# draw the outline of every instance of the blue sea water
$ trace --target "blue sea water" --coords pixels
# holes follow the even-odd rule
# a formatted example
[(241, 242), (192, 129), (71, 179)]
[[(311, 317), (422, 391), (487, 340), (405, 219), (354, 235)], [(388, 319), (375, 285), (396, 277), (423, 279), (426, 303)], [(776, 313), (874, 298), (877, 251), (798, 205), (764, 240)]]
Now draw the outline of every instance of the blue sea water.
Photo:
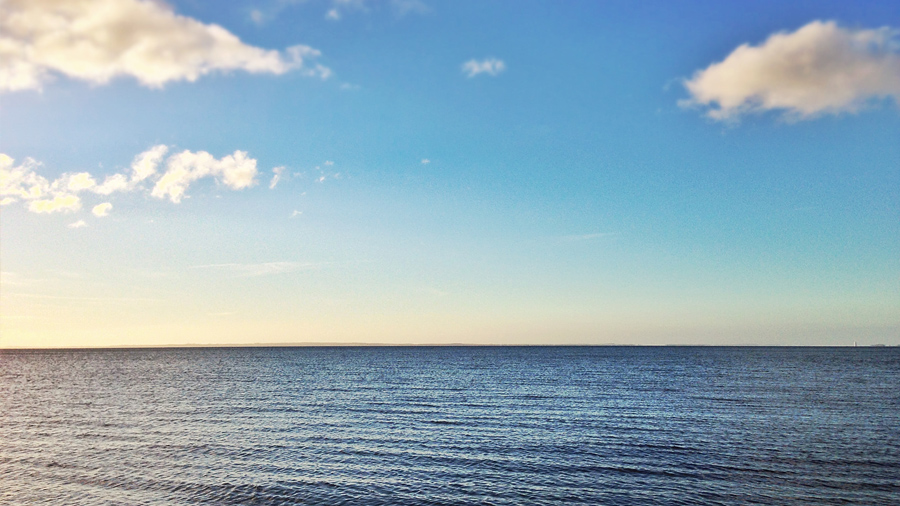
[(900, 348), (531, 347), (315, 347), (20, 351), (0, 351), (0, 504), (134, 505), (193, 504), (453, 505), (810, 504), (900, 504)]

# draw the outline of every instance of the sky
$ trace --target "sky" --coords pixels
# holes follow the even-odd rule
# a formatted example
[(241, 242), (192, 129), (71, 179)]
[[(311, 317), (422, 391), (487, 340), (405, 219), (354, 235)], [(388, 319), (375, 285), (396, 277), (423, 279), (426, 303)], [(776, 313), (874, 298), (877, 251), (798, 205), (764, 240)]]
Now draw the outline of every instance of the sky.
[(893, 1), (646, 1), (249, 0), (245, 1), (3, 0), (0, 11), (0, 348), (305, 343), (437, 344), (839, 345), (900, 344), (900, 3)]

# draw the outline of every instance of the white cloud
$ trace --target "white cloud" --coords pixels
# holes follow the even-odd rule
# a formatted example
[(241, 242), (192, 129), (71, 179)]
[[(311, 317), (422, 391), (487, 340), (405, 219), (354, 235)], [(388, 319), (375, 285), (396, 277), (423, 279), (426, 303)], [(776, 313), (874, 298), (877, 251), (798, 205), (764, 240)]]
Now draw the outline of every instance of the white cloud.
[(7, 204), (19, 199), (36, 199), (44, 196), (50, 191), (50, 183), (34, 171), (41, 165), (33, 159), (27, 158), (20, 166), (14, 166), (14, 159), (5, 154), (0, 153), (0, 195)]
[(783, 110), (789, 119), (805, 119), (821, 114), (833, 114), (858, 111), (869, 99), (893, 97), (900, 104), (900, 38), (897, 30), (887, 28), (873, 29), (844, 29), (833, 22), (814, 21), (791, 33), (781, 32), (772, 35), (759, 46), (741, 45), (723, 60), (695, 73), (693, 77), (684, 83), (691, 97), (680, 104), (684, 106), (706, 106), (710, 117), (719, 120), (734, 119), (742, 114), (770, 110)]
[(480, 74), (485, 73), (492, 76), (497, 76), (506, 69), (505, 63), (501, 60), (494, 58), (488, 58), (481, 61), (473, 59), (466, 62), (462, 65), (462, 71), (470, 78), (474, 77)]
[(168, 151), (168, 147), (164, 145), (157, 145), (138, 155), (134, 159), (131, 166), (132, 172), (131, 180), (135, 182), (140, 182), (156, 174), (159, 165), (165, 155)]
[(0, 204), (7, 205), (20, 200), (31, 201), (27, 207), (34, 212), (52, 212), (60, 210), (74, 211), (80, 209), (80, 199), (75, 195), (87, 191), (102, 195), (135, 190), (140, 182), (156, 173), (156, 168), (168, 148), (160, 144), (138, 155), (132, 165), (133, 174), (131, 180), (124, 174), (107, 175), (103, 183), (98, 185), (94, 176), (87, 172), (67, 173), (60, 176), (51, 183), (35, 171), (42, 165), (29, 157), (20, 166), (14, 166), (14, 160), (7, 155), (0, 153)]
[(329, 160), (326, 160), (324, 163), (325, 166), (333, 166), (334, 164), (334, 162)]
[(212, 168), (214, 175), (221, 174), (222, 182), (232, 190), (240, 190), (252, 186), (256, 184), (255, 177), (257, 173), (256, 160), (248, 157), (246, 151), (235, 151), (233, 155), (226, 156), (221, 159), (218, 164), (218, 168)]
[(82, 173), (71, 174), (66, 178), (65, 183), (68, 190), (74, 193), (94, 188), (96, 186), (96, 182), (90, 174), (86, 172), (80, 172)]
[(79, 197), (71, 192), (82, 190), (91, 186), (92, 179), (88, 173), (82, 173), (62, 176), (51, 184), (47, 179), (37, 174), (36, 170), (41, 164), (28, 157), (19, 167), (14, 165), (14, 159), (0, 152), (0, 196), (2, 205), (8, 205), (21, 199), (28, 201), (28, 209), (33, 212), (38, 213), (71, 212), (79, 210), (82, 206)]
[(234, 190), (246, 188), (255, 184), (255, 176), (257, 175), (256, 160), (248, 157), (246, 152), (237, 151), (218, 160), (206, 151), (194, 152), (186, 150), (169, 158), (167, 162), (167, 170), (157, 182), (151, 192), (152, 196), (159, 198), (168, 198), (175, 203), (179, 203), (184, 196), (189, 185), (196, 180), (206, 177), (212, 177)]
[(56, 194), (50, 199), (33, 200), (29, 203), (28, 208), (31, 212), (38, 213), (71, 212), (78, 211), (81, 207), (81, 202), (79, 197), (74, 194)]
[(285, 169), (284, 165), (272, 169), (273, 174), (274, 174), (270, 182), (269, 187), (270, 189), (274, 189), (280, 180)]
[(302, 211), (296, 210), (294, 210), (291, 215), (291, 218), (298, 217), (296, 216), (302, 215)]
[[(131, 167), (132, 177), (119, 173), (106, 176), (103, 183), (98, 185), (94, 176), (86, 172), (63, 174), (51, 183), (35, 171), (42, 165), (29, 157), (17, 167), (13, 158), (0, 152), (0, 205), (8, 205), (22, 200), (27, 202), (27, 209), (36, 213), (71, 212), (81, 210), (81, 200), (77, 194), (88, 191), (100, 195), (108, 195), (114, 192), (146, 191), (151, 184), (150, 195), (159, 198), (166, 198), (178, 204), (184, 196), (190, 184), (200, 179), (208, 177), (232, 190), (240, 190), (256, 185), (257, 160), (249, 157), (245, 151), (238, 151), (218, 159), (204, 151), (193, 152), (186, 150), (171, 156), (163, 163), (162, 158), (169, 148), (158, 145), (136, 156)], [(92, 208), (95, 215), (105, 216), (113, 204), (106, 202)], [(285, 167), (278, 167), (274, 171), (278, 177)], [(161, 166), (165, 167), (162, 176), (157, 169)]]
[(430, 159), (422, 159), (421, 162), (421, 164), (426, 165), (431, 163)]
[(322, 65), (305, 68), (306, 61), (319, 56), (319, 51), (305, 46), (293, 46), (282, 52), (250, 46), (222, 27), (175, 14), (164, 2), (135, 0), (4, 0), (0, 5), (0, 91), (39, 89), (56, 73), (102, 85), (119, 76), (131, 76), (146, 86), (158, 88), (171, 81), (193, 81), (210, 72), (240, 70), (255, 73), (282, 74), (297, 68), (306, 74), (327, 78), (331, 71)]
[(77, 221), (72, 223), (67, 226), (70, 228), (79, 228), (86, 227), (87, 223), (83, 220), (79, 220)]
[(108, 203), (102, 203), (97, 205), (93, 207), (92, 212), (96, 217), (103, 217), (107, 216), (112, 208), (112, 204), (107, 202)]
[(127, 191), (130, 187), (127, 177), (122, 174), (115, 174), (106, 177), (103, 184), (95, 186), (92, 190), (95, 193), (102, 195), (108, 195), (114, 192), (123, 191)]

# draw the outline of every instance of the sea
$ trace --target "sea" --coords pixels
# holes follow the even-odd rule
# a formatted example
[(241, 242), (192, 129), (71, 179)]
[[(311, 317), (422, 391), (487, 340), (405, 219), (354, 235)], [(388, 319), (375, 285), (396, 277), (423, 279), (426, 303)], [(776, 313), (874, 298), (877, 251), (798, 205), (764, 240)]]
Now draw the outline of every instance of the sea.
[(715, 347), (446, 347), (282, 347), (0, 351), (0, 505), (99, 505), (900, 505), (900, 348)]

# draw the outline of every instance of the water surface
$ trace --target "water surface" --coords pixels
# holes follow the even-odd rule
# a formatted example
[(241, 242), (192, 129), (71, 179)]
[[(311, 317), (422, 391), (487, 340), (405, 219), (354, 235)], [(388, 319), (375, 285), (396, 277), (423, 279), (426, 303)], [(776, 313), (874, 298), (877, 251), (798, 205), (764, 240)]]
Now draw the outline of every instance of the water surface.
[(355, 348), (228, 348), (117, 350), (0, 351), (0, 504), (115, 504), (351, 504), (355, 505), (672, 504), (900, 504), (900, 348), (514, 347), (363, 347)]

